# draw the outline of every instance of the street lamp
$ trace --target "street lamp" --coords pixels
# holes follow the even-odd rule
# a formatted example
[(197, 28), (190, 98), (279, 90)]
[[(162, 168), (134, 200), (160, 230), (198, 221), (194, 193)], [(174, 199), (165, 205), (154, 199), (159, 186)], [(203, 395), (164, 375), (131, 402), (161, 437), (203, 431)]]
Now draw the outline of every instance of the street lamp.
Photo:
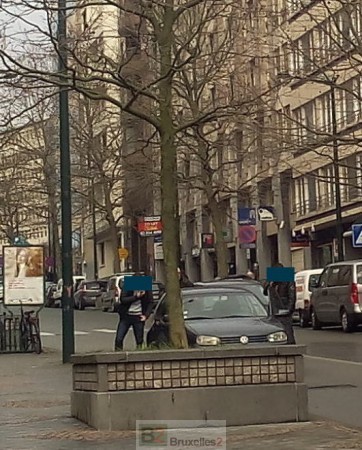
[[(61, 86), (59, 92), (59, 120), (60, 142), (60, 165), (61, 187), (61, 212), (62, 234), (62, 270), (63, 282), (62, 305), (62, 341), (63, 363), (68, 363), (75, 349), (74, 334), (73, 284), (72, 232), (71, 176), (69, 114), (68, 90), (67, 86)], [(66, 0), (58, 0), (58, 29), (59, 63), (59, 74), (67, 76), (67, 55), (66, 42), (67, 38), (66, 19)]]
[(339, 157), (339, 146), (337, 134), (338, 130), (337, 129), (336, 108), (335, 89), (334, 84), (331, 84), (330, 90), (331, 98), (332, 131), (333, 137), (333, 164), (334, 170), (335, 192), (336, 214), (336, 224), (337, 246), (338, 261), (344, 261), (343, 235), (344, 232), (343, 227), (342, 215), (341, 194), (340, 184)]

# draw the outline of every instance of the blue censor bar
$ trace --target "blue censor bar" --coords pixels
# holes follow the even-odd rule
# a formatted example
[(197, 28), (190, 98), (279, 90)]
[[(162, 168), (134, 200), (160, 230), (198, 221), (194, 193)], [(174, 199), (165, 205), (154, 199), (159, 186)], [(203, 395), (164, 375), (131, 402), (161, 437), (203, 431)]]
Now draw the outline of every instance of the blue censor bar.
[(152, 277), (150, 276), (126, 276), (124, 279), (124, 290), (127, 291), (152, 291)]
[(294, 282), (295, 280), (295, 268), (293, 267), (271, 267), (267, 268), (267, 281), (270, 282)]

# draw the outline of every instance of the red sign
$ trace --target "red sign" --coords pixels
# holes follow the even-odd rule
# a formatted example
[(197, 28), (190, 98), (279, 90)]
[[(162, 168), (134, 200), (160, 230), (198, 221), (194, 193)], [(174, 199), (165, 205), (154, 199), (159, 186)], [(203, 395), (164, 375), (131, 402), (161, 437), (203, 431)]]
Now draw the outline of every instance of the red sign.
[(249, 225), (241, 225), (243, 226), (239, 226), (239, 237), (240, 243), (245, 244), (250, 244), (255, 242), (256, 240), (256, 231), (255, 226)]
[(137, 229), (141, 236), (151, 236), (158, 235), (162, 233), (162, 226), (161, 217), (159, 216), (152, 216), (148, 217), (144, 217), (138, 221), (138, 224)]
[(214, 235), (211, 233), (203, 233), (201, 234), (202, 248), (214, 248)]

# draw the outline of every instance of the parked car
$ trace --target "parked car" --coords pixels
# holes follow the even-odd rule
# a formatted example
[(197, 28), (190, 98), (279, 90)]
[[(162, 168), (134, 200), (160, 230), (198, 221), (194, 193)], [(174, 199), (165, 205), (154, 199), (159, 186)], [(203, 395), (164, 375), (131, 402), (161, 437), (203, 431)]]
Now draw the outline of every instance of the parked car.
[[(61, 305), (61, 301), (63, 290), (63, 279), (60, 279), (57, 284), (56, 292), (54, 294), (54, 305), (52, 306), (58, 307)], [(81, 281), (85, 280), (85, 276), (81, 276), (77, 275), (73, 277), (73, 292), (75, 292), (76, 291), (78, 286)]]
[(318, 330), (324, 326), (341, 324), (342, 328), (344, 332), (350, 332), (354, 331), (357, 325), (362, 323), (362, 260), (348, 261), (330, 264), (325, 268), (320, 276), (318, 285), (311, 294), (311, 320), (313, 329)]
[(296, 273), (295, 279), (296, 289), (296, 313), (298, 317), (299, 325), (304, 328), (310, 325), (310, 303), (312, 291), (315, 289), (318, 284), (319, 279), (320, 275), (323, 271), (323, 269), (314, 269), (312, 270), (307, 270), (301, 271)]
[(154, 281), (152, 284), (152, 291), (154, 307), (156, 307), (159, 300), (165, 292), (165, 288), (164, 284), (160, 282)]
[(119, 302), (120, 297), (123, 284), (123, 281), (126, 276), (131, 276), (135, 275), (135, 272), (129, 272), (123, 273), (116, 274), (110, 277), (107, 285), (106, 292), (102, 295), (101, 306), (102, 310), (106, 312), (110, 310), (113, 311), (114, 309), (114, 305)]
[(97, 300), (106, 292), (108, 281), (97, 280), (87, 281), (89, 280), (84, 280), (80, 282), (77, 290), (74, 295), (74, 307), (80, 310), (84, 310), (85, 308), (90, 306), (92, 307), (96, 306)]
[(253, 294), (257, 296), (268, 312), (270, 311), (270, 301), (268, 296), (264, 294), (264, 290), (262, 284), (259, 282), (251, 279), (247, 277), (248, 278), (230, 278), (219, 280), (212, 281), (208, 282), (196, 282), (194, 286), (217, 287), (226, 287), (239, 288), (243, 290), (250, 290)]
[[(265, 345), (286, 344), (287, 336), (281, 324), (274, 318), (270, 317), (264, 306), (256, 295), (247, 290), (229, 287), (201, 287), (183, 288), (182, 294), (184, 317), (189, 346), (196, 347), (213, 346), (230, 344), (255, 345), (260, 344)], [(148, 345), (161, 345), (169, 342), (169, 326), (166, 299), (167, 293), (161, 299), (154, 312), (146, 323)]]
[(54, 296), (57, 290), (57, 284), (55, 283), (50, 283), (46, 289), (46, 293), (45, 306), (48, 307), (53, 307), (54, 305), (55, 300)]

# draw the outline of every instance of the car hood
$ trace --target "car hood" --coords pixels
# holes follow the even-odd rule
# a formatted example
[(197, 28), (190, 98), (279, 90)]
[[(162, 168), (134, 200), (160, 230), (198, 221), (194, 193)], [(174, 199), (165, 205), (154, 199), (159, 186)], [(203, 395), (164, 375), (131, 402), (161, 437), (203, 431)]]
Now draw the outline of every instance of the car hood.
[(279, 331), (283, 331), (282, 325), (274, 319), (270, 318), (226, 318), (224, 319), (209, 319), (185, 320), (185, 324), (189, 331), (190, 331), (196, 335), (204, 335), (220, 337), (232, 337), (245, 335), (250, 336), (254, 336), (267, 335)]

